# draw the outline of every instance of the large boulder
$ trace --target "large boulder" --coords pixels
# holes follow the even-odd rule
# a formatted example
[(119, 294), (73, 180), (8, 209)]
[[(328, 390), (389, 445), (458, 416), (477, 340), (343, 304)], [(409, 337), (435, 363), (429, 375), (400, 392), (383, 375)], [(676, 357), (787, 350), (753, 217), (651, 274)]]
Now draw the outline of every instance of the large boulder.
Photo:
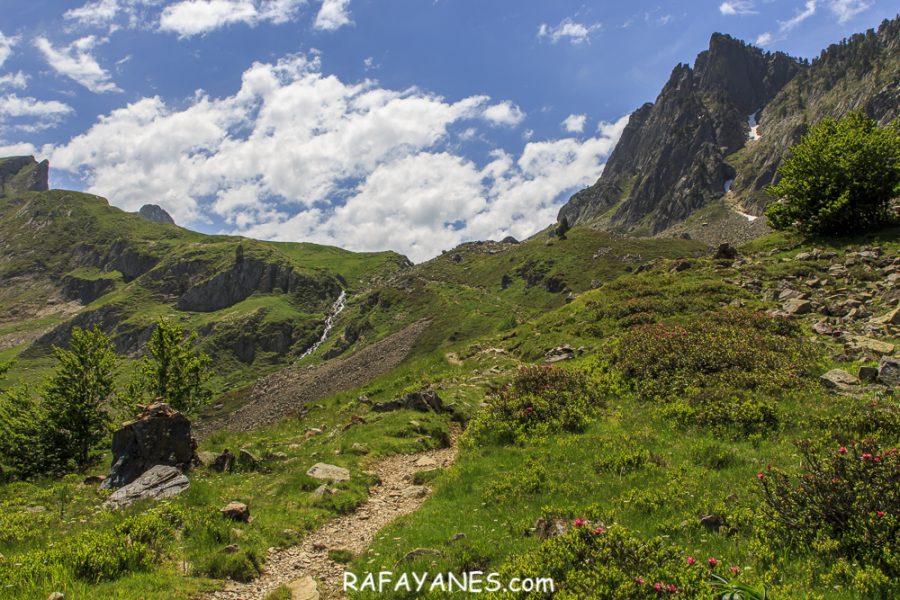
[(135, 480), (127, 485), (115, 491), (106, 501), (106, 506), (116, 509), (123, 508), (137, 501), (147, 499), (159, 500), (177, 495), (186, 490), (190, 485), (188, 478), (176, 467), (161, 465), (157, 465), (148, 470)]
[(108, 488), (118, 488), (131, 483), (151, 468), (158, 465), (165, 465), (185, 471), (196, 464), (196, 442), (191, 434), (191, 423), (186, 417), (166, 404), (160, 402), (147, 406), (137, 420), (126, 424), (119, 430), (114, 433), (112, 442), (113, 462), (110, 472), (101, 487)]
[(891, 388), (896, 388), (900, 387), (900, 359), (893, 358), (885, 356), (881, 358), (878, 371), (877, 381)]

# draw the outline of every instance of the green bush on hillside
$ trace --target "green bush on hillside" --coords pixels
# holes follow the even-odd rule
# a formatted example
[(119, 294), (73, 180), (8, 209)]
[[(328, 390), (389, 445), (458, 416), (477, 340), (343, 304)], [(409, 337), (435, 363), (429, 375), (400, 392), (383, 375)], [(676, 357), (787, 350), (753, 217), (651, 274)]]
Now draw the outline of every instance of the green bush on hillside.
[[(797, 444), (801, 454), (802, 471), (797, 476), (774, 467), (758, 475), (764, 498), (762, 510), (768, 524), (764, 536), (774, 535), (779, 541), (779, 547), (812, 547), (880, 569), (890, 580), (900, 581), (900, 461), (896, 448), (882, 448), (869, 439), (838, 447), (818, 448), (809, 441), (802, 441)], [(900, 584), (895, 584), (896, 591), (900, 591)]]
[(689, 564), (686, 554), (662, 538), (643, 539), (619, 525), (604, 527), (599, 523), (577, 520), (569, 533), (546, 541), (536, 549), (513, 558), (501, 570), (501, 580), (507, 581), (513, 578), (553, 578), (555, 589), (554, 593), (501, 593), (495, 597), (506, 599), (524, 598), (535, 599), (615, 598), (619, 600), (634, 600), (658, 597), (709, 598), (712, 590), (707, 582), (708, 574), (706, 567), (699, 564)]
[(777, 229), (795, 228), (806, 234), (844, 234), (862, 232), (880, 227), (891, 221), (890, 200), (900, 194), (900, 120), (881, 128), (861, 112), (854, 112), (842, 119), (824, 119), (814, 126), (807, 135), (791, 148), (791, 154), (778, 170), (781, 178), (777, 184), (768, 188), (768, 194), (780, 200), (768, 207), (766, 212), (770, 225)]
[(552, 366), (526, 366), (521, 368), (512, 382), (486, 398), (486, 407), (470, 422), (462, 443), (471, 445), (492, 443), (513, 444), (524, 442), (528, 438), (556, 432), (582, 432), (601, 405), (599, 389), (584, 372), (564, 369)]
[(789, 390), (801, 387), (814, 371), (815, 352), (801, 340), (798, 326), (784, 319), (773, 319), (759, 313), (737, 309), (729, 309), (695, 318), (686, 325), (654, 324), (631, 329), (621, 337), (615, 350), (615, 363), (641, 400), (667, 404), (665, 411), (679, 423), (723, 428), (735, 426), (747, 434), (774, 428), (779, 421), (774, 401)]

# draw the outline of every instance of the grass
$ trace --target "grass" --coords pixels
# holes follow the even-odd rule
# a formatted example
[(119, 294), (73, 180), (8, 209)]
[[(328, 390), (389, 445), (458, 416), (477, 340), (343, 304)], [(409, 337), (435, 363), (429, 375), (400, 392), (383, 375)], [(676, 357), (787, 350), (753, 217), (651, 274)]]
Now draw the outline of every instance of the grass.
[[(540, 569), (548, 547), (530, 531), (540, 517), (581, 518), (623, 528), (640, 543), (658, 543), (676, 556), (716, 557), (724, 567), (740, 566), (742, 583), (770, 586), (774, 597), (858, 598), (879, 589), (869, 573), (820, 548), (776, 549), (761, 539), (760, 490), (756, 476), (770, 464), (794, 471), (800, 459), (793, 441), (806, 437), (832, 441), (877, 434), (887, 445), (896, 444), (900, 430), (890, 419), (900, 408), (890, 395), (871, 411), (865, 401), (832, 395), (816, 385), (815, 376), (832, 366), (852, 370), (858, 364), (836, 357), (839, 347), (808, 342), (808, 323), (790, 334), (792, 342), (810, 349), (813, 365), (797, 383), (783, 379), (786, 366), (767, 355), (742, 363), (748, 352), (766, 347), (763, 343), (740, 344), (750, 333), (717, 320), (738, 299), (750, 313), (774, 306), (734, 284), (741, 275), (759, 277), (767, 288), (780, 279), (820, 273), (827, 265), (783, 260), (816, 244), (778, 233), (741, 250), (769, 254), (741, 273), (727, 263), (693, 256), (700, 246), (690, 241), (634, 241), (576, 228), (565, 241), (530, 240), (491, 255), (488, 247), (471, 247), (400, 273), (355, 293), (323, 351), (337, 345), (349, 326), (370, 325), (346, 352), (425, 317), (433, 321), (408, 360), (388, 375), (310, 406), (308, 414), (248, 433), (217, 432), (199, 447), (204, 451), (245, 448), (264, 458), (259, 470), (223, 474), (200, 469), (193, 473), (191, 490), (166, 504), (189, 516), (162, 558), (148, 571), (130, 572), (105, 583), (92, 583), (63, 572), (6, 590), (11, 598), (44, 596), (59, 588), (70, 596), (148, 597), (145, 588), (162, 597), (183, 598), (223, 584), (217, 579), (254, 577), (269, 548), (294, 544), (306, 532), (362, 503), (373, 480), (365, 471), (371, 460), (438, 446), (447, 441), (452, 416), (411, 412), (371, 413), (360, 395), (378, 403), (426, 386), (436, 390), (462, 421), (479, 416), (485, 396), (512, 380), (519, 365), (540, 361), (547, 350), (566, 343), (582, 351), (564, 367), (582, 371), (606, 392), (586, 424), (569, 432), (545, 430), (504, 445), (490, 439), (462, 446), (455, 466), (416, 473), (411, 483), (429, 485), (434, 490), (420, 510), (389, 525), (363, 555), (334, 554), (357, 573), (391, 569), (417, 547), (438, 550), (401, 563), (406, 571), (516, 570), (527, 564)], [(153, 507), (141, 505), (117, 514), (101, 509), (105, 494), (70, 478), (0, 486), (7, 538), (0, 537), (0, 572), (40, 548), (77, 539), (87, 532), (108, 532)], [(622, 372), (628, 342), (657, 323), (711, 333), (684, 351), (702, 353), (683, 370), (648, 371), (637, 378)], [(218, 313), (185, 315), (193, 327), (234, 328), (252, 317), (262, 324), (283, 322), (301, 311), (283, 295), (256, 295)], [(778, 418), (750, 430), (710, 409), (698, 418), (685, 418), (684, 406), (704, 412), (697, 399), (729, 404), (731, 398), (715, 396), (723, 387), (771, 407)], [(320, 484), (304, 473), (319, 460), (347, 467), (353, 474), (336, 495), (317, 499), (311, 492)], [(221, 365), (240, 374), (218, 384), (234, 391), (222, 399), (229, 411), (244, 401), (240, 383), (253, 378), (267, 358), (242, 366), (221, 355)], [(249, 525), (217, 522), (217, 509), (233, 499), (248, 504), (254, 519)], [(831, 245), (840, 250), (877, 240), (888, 254), (900, 252), (896, 230)], [(737, 359), (699, 377), (705, 349), (718, 359), (733, 350)], [(566, 275), (566, 286), (578, 296), (567, 304), (565, 291), (550, 292), (542, 282), (555, 274)], [(717, 515), (723, 527), (709, 529), (700, 523), (701, 515)], [(676, 258), (690, 262), (687, 271), (669, 272)], [(528, 263), (539, 273), (538, 283), (527, 285)], [(655, 370), (666, 359), (644, 351)], [(369, 454), (352, 453), (353, 443), (366, 444)], [(652, 267), (636, 274), (629, 271), (653, 259)], [(366, 422), (345, 429), (355, 414)], [(310, 427), (321, 428), (324, 434), (306, 437)], [(501, 290), (504, 273), (513, 280)], [(311, 323), (323, 315), (310, 311)], [(239, 551), (222, 553), (232, 543)]]

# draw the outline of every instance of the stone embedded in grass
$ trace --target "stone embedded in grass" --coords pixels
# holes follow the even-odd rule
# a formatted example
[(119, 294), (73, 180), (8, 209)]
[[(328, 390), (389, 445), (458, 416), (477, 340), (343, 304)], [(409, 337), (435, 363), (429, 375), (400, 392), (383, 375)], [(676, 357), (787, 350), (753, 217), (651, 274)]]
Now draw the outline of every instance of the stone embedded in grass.
[(870, 322), (874, 324), (891, 325), (900, 325), (900, 305), (893, 310), (883, 315), (870, 319)]
[(348, 469), (324, 463), (316, 463), (307, 471), (307, 475), (316, 479), (322, 480), (341, 481), (345, 481), (350, 479), (350, 473)]
[(387, 412), (404, 409), (415, 410), (421, 412), (445, 412), (446, 410), (441, 399), (436, 392), (429, 390), (419, 390), (408, 394), (398, 399), (372, 405), (372, 411), (377, 412)]
[(247, 505), (236, 501), (232, 501), (220, 510), (220, 513), (224, 516), (235, 521), (248, 522), (250, 518), (250, 511)]
[(882, 357), (878, 369), (878, 382), (890, 387), (895, 388), (900, 387), (900, 360), (884, 356), (886, 357)]
[(157, 465), (147, 471), (134, 481), (114, 492), (106, 501), (105, 505), (114, 509), (123, 508), (139, 500), (148, 499), (159, 500), (175, 496), (186, 490), (190, 485), (188, 478), (176, 467), (164, 465)]
[(213, 470), (220, 472), (232, 472), (236, 458), (234, 454), (227, 449), (225, 449), (222, 453), (215, 458), (211, 466)]
[(880, 356), (892, 354), (895, 348), (894, 344), (863, 336), (857, 336), (852, 338), (848, 344), (848, 348), (852, 350), (857, 350), (865, 352), (870, 352)]
[(351, 453), (361, 455), (367, 455), (370, 451), (369, 447), (365, 444), (359, 443), (353, 443), (350, 449)]
[(422, 498), (428, 495), (429, 491), (427, 487), (418, 485), (413, 485), (403, 489), (400, 495), (406, 499), (413, 499)]
[(859, 379), (846, 371), (839, 369), (832, 369), (820, 377), (821, 383), (826, 387), (833, 389), (839, 389), (845, 387), (859, 384)]
[(869, 383), (876, 383), (878, 376), (878, 368), (870, 366), (863, 366), (859, 368), (858, 377), (862, 382)]
[(799, 298), (790, 298), (782, 306), (783, 311), (790, 315), (796, 315), (807, 314), (812, 311), (812, 303), (807, 300)]
[(319, 498), (327, 496), (333, 495), (337, 492), (327, 484), (323, 484), (316, 488), (313, 492), (313, 496)]
[(250, 451), (243, 448), (239, 450), (237, 461), (237, 464), (242, 468), (248, 470), (254, 470), (258, 468), (260, 463), (260, 459)]

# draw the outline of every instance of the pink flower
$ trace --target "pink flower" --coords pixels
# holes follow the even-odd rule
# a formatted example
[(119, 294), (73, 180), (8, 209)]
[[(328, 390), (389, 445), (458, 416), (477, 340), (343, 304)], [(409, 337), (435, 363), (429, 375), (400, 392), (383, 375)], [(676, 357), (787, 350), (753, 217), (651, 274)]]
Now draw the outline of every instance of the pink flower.
[(715, 558), (711, 556), (708, 560), (708, 563), (710, 567), (715, 567), (717, 566), (719, 561)]
[(730, 572), (735, 575), (741, 572), (741, 570), (739, 567), (735, 566), (731, 566), (729, 569)]
[(764, 478), (764, 474), (760, 473), (757, 474), (757, 479), (759, 480), (763, 480)]
[(863, 461), (868, 460), (873, 458), (873, 455), (870, 453), (864, 453), (860, 456)]
[(696, 559), (692, 556), (688, 556), (686, 560), (688, 566), (693, 566), (695, 563), (696, 565)]
[(662, 591), (664, 586), (663, 585), (661, 582), (655, 582), (653, 586), (656, 591)]
[(605, 533), (606, 532), (605, 528), (601, 527), (598, 527), (593, 531), (594, 535), (601, 535)]
[(840, 447), (838, 451), (841, 454), (847, 454), (848, 451), (846, 447)]
[(577, 518), (574, 523), (575, 527), (582, 527), (586, 524), (585, 520), (581, 518)]
[(673, 593), (677, 593), (678, 590), (676, 585), (674, 584), (669, 584), (666, 588), (668, 592)]
[(646, 581), (641, 577), (639, 576), (634, 579), (634, 581), (639, 585), (645, 585)]
[(882, 518), (885, 516), (885, 512), (883, 511), (877, 511), (876, 514), (878, 518)]

